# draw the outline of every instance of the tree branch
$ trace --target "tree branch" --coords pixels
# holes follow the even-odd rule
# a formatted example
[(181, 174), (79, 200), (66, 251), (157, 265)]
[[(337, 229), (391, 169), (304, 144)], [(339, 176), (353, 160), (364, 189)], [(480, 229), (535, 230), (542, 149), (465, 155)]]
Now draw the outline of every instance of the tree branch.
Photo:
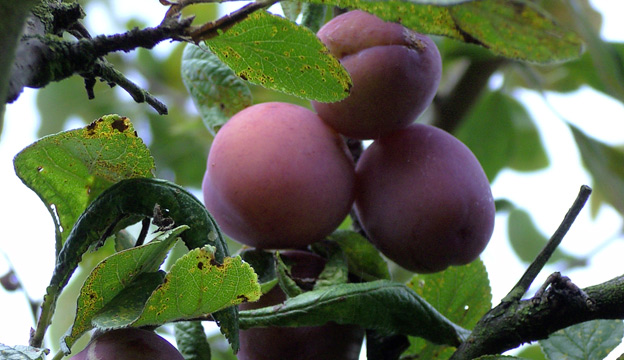
[[(36, 4), (37, 0), (22, 0), (20, 1), (4, 1), (0, 2), (0, 13), (3, 14), (3, 19), (0, 23), (0, 30), (3, 36), (0, 36), (0, 47), (3, 51), (0, 51), (0, 99), (6, 98), (9, 88), (9, 76), (11, 72), (11, 67), (14, 61), (18, 44), (18, 40), (23, 30), (25, 22), (31, 8)], [(5, 105), (4, 102), (0, 102), (0, 133), (2, 129)]]
[(589, 186), (583, 185), (575, 201), (562, 222), (544, 248), (538, 255), (535, 260), (531, 263), (521, 278), (511, 291), (501, 302), (510, 302), (520, 300), (529, 288), (534, 280), (550, 258), (561, 242), (573, 223), (588, 199), (592, 191)]
[[(17, 98), (24, 87), (41, 88), (53, 81), (59, 81), (75, 74), (88, 75), (86, 79), (95, 75), (111, 83), (118, 84), (132, 95), (134, 99), (140, 102), (145, 101), (162, 114), (166, 113), (166, 107), (147, 92), (136, 85), (100, 58), (112, 52), (133, 50), (139, 47), (152, 48), (162, 41), (170, 39), (183, 39), (190, 26), (192, 19), (176, 19), (172, 18), (153, 28), (137, 29), (121, 34), (81, 39), (73, 42), (49, 35), (44, 36), (40, 35), (23, 38), (20, 48), (20, 61), (15, 63), (13, 73), (11, 77), (11, 91), (8, 95), (7, 102), (12, 102)], [(41, 25), (36, 28), (41, 30)]]
[(569, 279), (555, 275), (555, 280), (550, 280), (544, 292), (530, 299), (509, 303), (502, 303), (483, 317), (476, 326), (471, 335), (457, 350), (451, 358), (452, 360), (473, 359), (486, 354), (499, 354), (529, 342), (544, 339), (554, 332), (572, 325), (592, 320), (603, 319), (624, 319), (624, 275), (601, 284), (585, 288), (581, 290), (571, 283)]
[(559, 245), (589, 197), (591, 189), (586, 185), (582, 186), (576, 199), (557, 230), (540, 253), (508, 295), (494, 308), (481, 318), (468, 338), (450, 358), (454, 360), (471, 359), (488, 354), (498, 354), (527, 342), (548, 338), (551, 333), (571, 325), (595, 319), (615, 319), (624, 318), (624, 286), (624, 277), (620, 277), (605, 283), (582, 290), (572, 283), (570, 279), (557, 273), (551, 275), (532, 299), (520, 300), (552, 254)]

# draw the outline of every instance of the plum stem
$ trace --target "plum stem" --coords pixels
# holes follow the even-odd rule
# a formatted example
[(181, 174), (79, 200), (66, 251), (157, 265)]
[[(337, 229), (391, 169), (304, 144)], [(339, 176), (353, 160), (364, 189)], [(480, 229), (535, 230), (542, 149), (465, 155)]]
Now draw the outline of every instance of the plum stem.
[(541, 271), (556, 249), (560, 244), (588, 199), (592, 191), (588, 185), (582, 185), (579, 192), (573, 204), (564, 217), (563, 221), (533, 262), (529, 266), (518, 282), (506, 296), (502, 300), (502, 302), (510, 302), (519, 301), (529, 288), (537, 276)]

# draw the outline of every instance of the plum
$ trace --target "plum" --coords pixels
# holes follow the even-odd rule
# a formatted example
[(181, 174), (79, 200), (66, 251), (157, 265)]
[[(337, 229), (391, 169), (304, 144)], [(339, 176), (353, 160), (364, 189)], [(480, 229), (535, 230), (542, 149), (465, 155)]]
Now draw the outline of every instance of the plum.
[(84, 350), (72, 357), (73, 360), (88, 360), (92, 359), (107, 360), (183, 360), (184, 358), (172, 344), (152, 331), (135, 328), (124, 328), (105, 332), (98, 336), (94, 337)]
[(373, 142), (363, 153), (356, 167), (356, 194), (355, 207), (357, 216), (372, 243), (386, 256), (404, 268), (415, 272), (428, 273), (440, 271), (451, 265), (464, 265), (476, 259), (485, 248), (493, 232), (495, 210), (493, 198), (488, 180), (478, 160), (466, 146), (450, 134), (433, 126), (417, 123)]
[[(364, 334), (364, 330), (360, 327), (355, 325), (341, 325), (331, 322), (321, 326), (305, 327), (276, 327), (254, 328), (240, 331), (240, 342), (241, 346), (238, 356), (238, 360), (312, 360), (321, 359), (344, 360), (358, 360)], [(291, 274), (295, 278), (307, 281), (316, 279), (323, 269), (326, 263), (325, 259), (311, 252), (292, 250), (279, 252), (282, 259), (292, 265)], [(276, 286), (261, 297), (259, 301), (252, 303), (244, 303), (238, 306), (242, 310), (255, 309), (282, 303), (286, 298), (280, 287)]]
[(396, 23), (386, 22), (375, 16), (359, 10), (354, 10), (336, 17), (323, 26), (316, 35), (340, 61), (351, 76), (353, 84), (350, 95), (342, 101), (331, 103), (311, 102), (314, 108), (322, 119), (339, 132), (349, 137), (359, 139), (375, 139), (407, 126), (413, 122), (431, 103), (440, 82), (442, 68), (440, 54), (435, 44), (429, 37), (419, 34)]
[(311, 110), (292, 104), (274, 102), (258, 104), (245, 109), (233, 116), (218, 132), (210, 149), (202, 188), (206, 207), (226, 234), (243, 244), (266, 249), (299, 248), (320, 240), (330, 233), (344, 220), (353, 203), (355, 183), (354, 164), (343, 139)]

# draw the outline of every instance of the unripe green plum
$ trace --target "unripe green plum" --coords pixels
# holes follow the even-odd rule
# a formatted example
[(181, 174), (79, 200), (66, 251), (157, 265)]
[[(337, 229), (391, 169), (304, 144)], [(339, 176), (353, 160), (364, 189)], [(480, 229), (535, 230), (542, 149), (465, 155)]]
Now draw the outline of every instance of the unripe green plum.
[(429, 37), (419, 34), (396, 23), (386, 22), (375, 16), (356, 9), (336, 17), (323, 26), (316, 35), (338, 59), (351, 76), (353, 84), (350, 95), (342, 101), (331, 103), (311, 102), (314, 108), (322, 119), (339, 132), (349, 137), (360, 139), (375, 139), (407, 126), (413, 122), (431, 103), (440, 82), (442, 68), (440, 55), (436, 45)]
[(221, 129), (216, 136), (209, 153), (203, 184), (205, 205), (226, 234), (241, 243), (259, 248), (299, 248), (320, 240), (330, 233), (344, 220), (353, 203), (355, 182), (354, 165), (343, 139), (311, 110), (296, 105), (284, 103), (261, 103), (243, 110), (231, 118)]
[(84, 350), (72, 357), (73, 360), (185, 360), (178, 350), (172, 344), (152, 331), (145, 330), (134, 328), (126, 328), (106, 332), (92, 339)]
[[(360, 327), (355, 325), (341, 325), (334, 323), (329, 323), (321, 326), (307, 327), (275, 327), (253, 328), (240, 331), (239, 337), (241, 346), (238, 356), (238, 360), (315, 360), (319, 359), (338, 360), (358, 360), (364, 334), (364, 330)], [(316, 279), (323, 269), (326, 263), (325, 259), (313, 253), (302, 251), (290, 251), (279, 252), (282, 259), (292, 265), (291, 273), (294, 278), (310, 281)], [(277, 285), (261, 297), (259, 301), (251, 303), (244, 303), (238, 306), (242, 310), (255, 309), (279, 304), (283, 302), (286, 298), (282, 290)]]
[(441, 271), (451, 265), (464, 265), (476, 259), (485, 248), (493, 232), (495, 210), (493, 198), (488, 180), (478, 160), (466, 146), (447, 132), (429, 125), (413, 124), (407, 128), (375, 141), (364, 151), (356, 167), (356, 179), (357, 187), (355, 205), (357, 215), (370, 240), (382, 253), (402, 267), (415, 272), (426, 273)]

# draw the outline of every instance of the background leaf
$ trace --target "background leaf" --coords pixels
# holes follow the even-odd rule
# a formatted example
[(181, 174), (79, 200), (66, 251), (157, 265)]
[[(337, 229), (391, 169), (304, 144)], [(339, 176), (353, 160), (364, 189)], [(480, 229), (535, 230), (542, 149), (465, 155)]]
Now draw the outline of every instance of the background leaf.
[(319, 326), (331, 321), (341, 324), (357, 324), (365, 328), (378, 330), (384, 334), (392, 334), (396, 333), (422, 337), (437, 343), (458, 344), (467, 332), (443, 316), (412, 290), (402, 284), (385, 280), (371, 282), (343, 284), (305, 292), (298, 296), (287, 299), (282, 305), (240, 312), (240, 329), (268, 326)]
[(256, 275), (251, 267), (242, 261), (240, 257), (225, 257), (223, 264), (216, 263), (212, 252), (206, 248), (197, 248), (192, 250), (177, 261), (167, 275), (162, 285), (155, 290), (145, 304), (141, 311), (137, 312), (121, 303), (110, 304), (92, 321), (100, 328), (106, 329), (133, 326), (160, 325), (174, 321), (197, 318), (238, 304), (244, 301), (256, 301), (261, 295)]
[(550, 164), (537, 128), (533, 120), (523, 105), (515, 99), (501, 91), (495, 91), (484, 94), (465, 119), (461, 123), (454, 135), (467, 145), (479, 160), (491, 183), (503, 168), (509, 167), (519, 171), (533, 171), (545, 168)]
[(347, 97), (351, 84), (350, 77), (335, 57), (331, 56), (326, 48), (313, 32), (282, 17), (270, 14), (265, 11), (258, 11), (253, 13), (245, 20), (233, 26), (218, 36), (206, 41), (213, 53), (234, 70), (238, 76), (253, 83), (307, 99), (325, 102), (337, 101)]
[(550, 335), (548, 339), (539, 341), (548, 359), (553, 360), (559, 359), (582, 360), (603, 360), (615, 347), (621, 343), (624, 332), (624, 323), (620, 320), (594, 320), (571, 326), (558, 331)]
[[(549, 239), (538, 230), (531, 217), (525, 210), (515, 209), (510, 211), (508, 218), (508, 238), (512, 248), (521, 261), (528, 263), (533, 262), (538, 254), (545, 246)], [(560, 261), (564, 261), (567, 267), (584, 265), (584, 261), (566, 252), (559, 247), (555, 251), (547, 263), (554, 263)]]
[(97, 265), (85, 281), (78, 296), (75, 320), (68, 334), (61, 340), (67, 353), (77, 338), (92, 328), (91, 320), (93, 316), (125, 288), (129, 286), (142, 273), (157, 271), (164, 260), (168, 252), (173, 246), (178, 236), (182, 231), (187, 230), (188, 226), (184, 225), (175, 229), (167, 231), (156, 240), (144, 245), (119, 252), (107, 258)]
[(583, 163), (592, 175), (593, 183), (596, 192), (600, 193), (600, 198), (610, 204), (621, 213), (624, 213), (624, 166), (624, 152), (589, 137), (576, 127), (570, 124), (569, 125), (580, 152)]
[(40, 197), (52, 215), (60, 237), (56, 247), (58, 252), (77, 219), (90, 203), (104, 190), (113, 184), (123, 179), (141, 177), (153, 177), (154, 162), (144, 143), (137, 135), (129, 119), (116, 115), (109, 115), (96, 120), (84, 128), (64, 132), (43, 138), (21, 151), (14, 159), (15, 170), (20, 179)]
[[(481, 260), (479, 259), (467, 265), (458, 267), (451, 267), (444, 271), (435, 274), (415, 275), (407, 285), (421, 296), (442, 314), (458, 325), (468, 329), (472, 328), (485, 313), (490, 310), (492, 297), (487, 272)], [(419, 338), (410, 337), (411, 347), (403, 354), (416, 356), (422, 359), (445, 359), (450, 357), (454, 351), (453, 347), (436, 345)]]
[(181, 65), (182, 79), (196, 106), (204, 123), (213, 136), (226, 121), (234, 114), (252, 104), (251, 92), (247, 84), (241, 79), (225, 64), (207, 48), (188, 43), (183, 52)]

